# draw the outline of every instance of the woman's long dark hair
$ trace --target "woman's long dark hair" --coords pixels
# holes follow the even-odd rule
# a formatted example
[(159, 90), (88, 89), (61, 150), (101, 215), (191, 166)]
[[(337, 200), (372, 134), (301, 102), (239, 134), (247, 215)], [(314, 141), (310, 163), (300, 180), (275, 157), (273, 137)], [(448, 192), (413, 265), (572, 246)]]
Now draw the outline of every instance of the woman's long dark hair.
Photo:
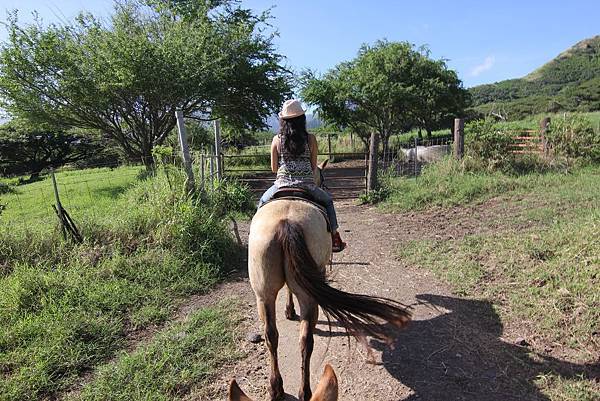
[(296, 156), (300, 155), (304, 152), (308, 142), (308, 133), (306, 129), (306, 118), (305, 114), (300, 116), (288, 119), (280, 119), (280, 129), (279, 134), (281, 139), (282, 145), (287, 151)]

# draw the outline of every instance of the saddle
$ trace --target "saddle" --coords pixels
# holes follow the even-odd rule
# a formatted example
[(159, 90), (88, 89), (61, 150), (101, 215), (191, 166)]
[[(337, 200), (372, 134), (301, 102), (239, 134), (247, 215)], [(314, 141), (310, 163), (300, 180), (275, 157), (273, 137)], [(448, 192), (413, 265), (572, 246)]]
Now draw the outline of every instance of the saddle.
[(329, 219), (326, 211), (325, 206), (320, 203), (312, 196), (310, 192), (302, 188), (296, 187), (285, 187), (277, 190), (269, 201), (265, 202), (265, 204), (279, 200), (284, 200), (301, 201), (306, 202), (316, 207), (320, 212), (323, 216), (326, 222), (328, 232), (331, 232), (331, 228)]

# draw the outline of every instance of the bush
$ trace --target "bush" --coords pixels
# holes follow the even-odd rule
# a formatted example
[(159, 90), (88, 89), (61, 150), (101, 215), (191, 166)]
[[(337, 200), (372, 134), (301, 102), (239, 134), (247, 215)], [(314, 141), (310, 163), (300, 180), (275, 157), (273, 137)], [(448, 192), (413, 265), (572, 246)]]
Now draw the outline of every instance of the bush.
[(0, 182), (0, 195), (5, 194), (10, 194), (15, 193), (15, 192), (14, 188), (6, 183)]
[(246, 189), (234, 183), (224, 183), (205, 197), (189, 197), (183, 190), (184, 174), (172, 174), (170, 184), (162, 173), (136, 184), (114, 200), (103, 213), (81, 216), (77, 223), (86, 240), (82, 245), (56, 239), (36, 227), (0, 230), (0, 322), (0, 400), (29, 400), (53, 398), (56, 392), (64, 390), (83, 372), (112, 356), (122, 346), (127, 332), (163, 322), (176, 307), (182, 296), (206, 291), (230, 270), (236, 247), (222, 217), (236, 207), (247, 207)]
[(208, 192), (207, 196), (217, 215), (222, 216), (229, 214), (238, 212), (245, 213), (250, 213), (256, 210), (256, 206), (252, 197), (252, 193), (247, 185), (236, 181), (224, 180), (217, 184), (214, 190)]
[(600, 161), (600, 132), (595, 131), (591, 122), (584, 117), (578, 114), (569, 114), (561, 118), (552, 119), (550, 127), (547, 137), (549, 145), (555, 154), (563, 156), (570, 159), (579, 159), (598, 162)]
[(491, 119), (471, 121), (465, 128), (465, 145), (466, 155), (478, 160), (489, 169), (493, 170), (497, 168), (502, 168), (511, 164), (514, 158), (512, 151), (515, 142), (513, 136), (506, 132), (505, 127), (501, 128), (498, 123)]

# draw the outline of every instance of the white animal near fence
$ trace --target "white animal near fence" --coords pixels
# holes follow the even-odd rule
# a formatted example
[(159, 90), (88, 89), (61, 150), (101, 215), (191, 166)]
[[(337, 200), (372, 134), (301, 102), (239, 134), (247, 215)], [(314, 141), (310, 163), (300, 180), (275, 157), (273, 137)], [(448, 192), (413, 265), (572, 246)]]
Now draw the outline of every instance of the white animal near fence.
[(431, 146), (419, 146), (407, 149), (401, 147), (401, 152), (404, 156), (406, 161), (414, 162), (414, 161), (426, 163), (432, 162), (440, 160), (451, 152), (451, 145), (435, 145)]

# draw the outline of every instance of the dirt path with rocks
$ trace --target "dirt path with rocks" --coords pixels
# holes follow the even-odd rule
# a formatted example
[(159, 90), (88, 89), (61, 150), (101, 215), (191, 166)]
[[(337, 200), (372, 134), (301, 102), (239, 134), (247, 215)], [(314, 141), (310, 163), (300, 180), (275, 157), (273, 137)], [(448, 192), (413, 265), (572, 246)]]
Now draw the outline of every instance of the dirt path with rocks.
[[(410, 240), (455, 238), (500, 229), (498, 215), (507, 214), (506, 206), (493, 200), (482, 205), (417, 213), (386, 214), (369, 206), (357, 206), (353, 201), (337, 202), (342, 236), (349, 246), (344, 252), (335, 255), (330, 273), (333, 285), (344, 290), (391, 298), (413, 307), (413, 320), (391, 347), (371, 340), (377, 364), (366, 364), (366, 351), (334, 324), (331, 334), (322, 312), (316, 331), (314, 351), (311, 364), (311, 382), (314, 388), (325, 364), (330, 363), (334, 368), (340, 381), (340, 400), (350, 401), (447, 400), (548, 400), (533, 384), (538, 375), (547, 371), (568, 372), (574, 366), (556, 359), (534, 357), (528, 348), (514, 344), (519, 334), (514, 328), (504, 327), (492, 303), (485, 300), (461, 298), (426, 270), (409, 266), (397, 257), (397, 249)], [(226, 366), (211, 386), (193, 394), (189, 399), (212, 400), (225, 400), (228, 381), (235, 377), (243, 389), (257, 401), (268, 399), (269, 358), (265, 343), (253, 344), (246, 340), (247, 334), (262, 333), (262, 325), (257, 317), (254, 296), (246, 276), (242, 276), (224, 285), (215, 295), (221, 292), (243, 302), (245, 321), (239, 328), (241, 337), (239, 348), (246, 356), (232, 366)], [(299, 323), (284, 319), (285, 291), (278, 298), (279, 359), (287, 400), (295, 400), (300, 384)], [(247, 239), (248, 223), (240, 225), (241, 238)]]

